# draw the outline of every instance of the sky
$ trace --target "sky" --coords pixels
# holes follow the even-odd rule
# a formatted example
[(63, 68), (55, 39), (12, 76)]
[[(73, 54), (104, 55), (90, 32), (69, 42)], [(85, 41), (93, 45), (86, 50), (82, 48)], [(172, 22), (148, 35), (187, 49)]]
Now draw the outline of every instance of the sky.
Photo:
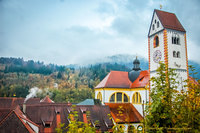
[(22, 58), (26, 60), (42, 61), (46, 64), (51, 63), (61, 65), (90, 63), (104, 57), (119, 54), (127, 54), (136, 55), (148, 59), (148, 32), (154, 9), (160, 9), (160, 5), (162, 5), (162, 10), (169, 12), (175, 13), (186, 31), (187, 36), (188, 54), (188, 58), (200, 64), (200, 34), (200, 0), (0, 0), (0, 57), (11, 57)]

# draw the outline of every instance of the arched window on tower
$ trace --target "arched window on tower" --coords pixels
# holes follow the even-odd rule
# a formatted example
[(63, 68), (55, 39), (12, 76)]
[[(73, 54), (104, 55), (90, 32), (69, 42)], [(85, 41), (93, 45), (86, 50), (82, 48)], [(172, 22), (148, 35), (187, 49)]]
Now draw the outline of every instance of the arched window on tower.
[(156, 29), (155, 28), (154, 23), (152, 26), (152, 30)]
[(130, 101), (129, 100), (127, 94), (122, 92), (116, 92), (112, 94), (110, 98), (109, 102), (114, 103), (112, 102), (117, 103), (122, 103)]
[(154, 47), (155, 48), (159, 46), (159, 37), (156, 35), (154, 38), (154, 39), (153, 43)]
[(177, 33), (173, 33), (172, 36), (172, 44), (180, 44), (180, 39), (178, 34)]
[(135, 92), (133, 95), (132, 99), (132, 103), (135, 104), (141, 104), (142, 102), (141, 96), (139, 92)]
[(177, 54), (177, 58), (180, 58), (180, 52), (178, 50)]
[(173, 57), (177, 58), (175, 57), (177, 57), (176, 51), (173, 51)]
[(97, 96), (97, 100), (98, 98), (102, 103), (102, 96), (101, 92), (98, 92)]

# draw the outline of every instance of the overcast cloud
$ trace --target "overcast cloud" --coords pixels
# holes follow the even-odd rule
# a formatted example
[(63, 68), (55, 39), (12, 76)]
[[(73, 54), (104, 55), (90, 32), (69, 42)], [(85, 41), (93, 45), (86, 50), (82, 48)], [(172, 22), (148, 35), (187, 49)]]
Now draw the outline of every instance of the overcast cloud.
[(148, 41), (147, 36), (154, 8), (159, 9), (161, 3), (163, 7), (162, 10), (175, 13), (186, 30), (187, 32), (188, 53), (189, 59), (200, 63), (200, 42), (200, 23), (200, 0), (117, 0), (0, 0), (0, 56), (5, 57), (22, 57), (26, 60), (32, 59), (36, 61), (38, 60), (47, 63), (52, 63), (64, 65), (70, 64), (89, 63), (93, 60), (106, 56), (109, 56), (117, 54), (136, 54), (147, 59), (148, 53)]

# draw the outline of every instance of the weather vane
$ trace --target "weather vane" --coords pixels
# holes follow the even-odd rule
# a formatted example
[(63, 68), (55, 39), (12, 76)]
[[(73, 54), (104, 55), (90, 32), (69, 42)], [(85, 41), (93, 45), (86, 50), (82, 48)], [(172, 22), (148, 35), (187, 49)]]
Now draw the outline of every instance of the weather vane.
[(160, 3), (160, 11), (162, 9), (162, 5)]

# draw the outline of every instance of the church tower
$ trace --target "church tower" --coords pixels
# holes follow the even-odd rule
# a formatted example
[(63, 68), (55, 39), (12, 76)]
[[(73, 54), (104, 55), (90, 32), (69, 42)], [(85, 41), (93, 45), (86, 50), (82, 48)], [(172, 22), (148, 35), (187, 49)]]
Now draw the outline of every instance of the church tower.
[(188, 73), (188, 62), (187, 51), (186, 32), (185, 30), (179, 21), (175, 14), (159, 10), (154, 10), (148, 35), (148, 48), (149, 64), (150, 78), (154, 76), (156, 76), (156, 70), (159, 66), (159, 62), (161, 61), (166, 64), (166, 65), (169, 69), (171, 68), (175, 69), (175, 71), (178, 75), (178, 79), (176, 80), (180, 82), (181, 83), (177, 86), (179, 90), (183, 88), (184, 83), (182, 82), (187, 79), (188, 79), (189, 74)]

